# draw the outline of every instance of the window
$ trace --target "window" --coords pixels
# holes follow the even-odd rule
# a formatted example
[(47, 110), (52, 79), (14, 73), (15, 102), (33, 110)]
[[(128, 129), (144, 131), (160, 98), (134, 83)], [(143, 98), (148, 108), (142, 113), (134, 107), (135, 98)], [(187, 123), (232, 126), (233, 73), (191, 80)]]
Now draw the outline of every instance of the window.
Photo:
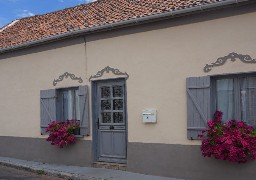
[(216, 99), (212, 101), (215, 102), (213, 109), (223, 111), (223, 120), (228, 121), (232, 119), (241, 120), (247, 122), (247, 124), (255, 126), (256, 124), (256, 76), (248, 75), (238, 75), (236, 76), (215, 78), (213, 84), (215, 84), (214, 91)]
[(193, 77), (187, 78), (187, 84), (186, 88), (187, 94), (187, 131), (188, 139), (198, 139), (198, 134), (200, 134), (203, 129), (207, 129), (207, 121), (212, 119), (213, 115), (216, 110), (219, 110), (223, 112), (223, 120), (228, 121), (233, 119), (238, 120), (242, 120), (251, 125), (256, 126), (256, 74), (240, 74), (238, 75), (227, 75), (212, 77), (208, 76), (200, 77)]
[(81, 120), (80, 115), (80, 107), (79, 101), (78, 88), (71, 88), (67, 89), (63, 89), (57, 90), (57, 121), (76, 120)]
[(80, 120), (80, 135), (84, 135), (89, 136), (90, 132), (89, 121), (89, 108), (88, 87), (86, 86), (81, 86), (74, 88), (60, 89), (56, 89), (40, 90), (40, 116), (41, 122), (40, 120), (41, 135), (46, 134), (46, 129), (52, 121), (64, 121), (73, 119), (74, 120)]

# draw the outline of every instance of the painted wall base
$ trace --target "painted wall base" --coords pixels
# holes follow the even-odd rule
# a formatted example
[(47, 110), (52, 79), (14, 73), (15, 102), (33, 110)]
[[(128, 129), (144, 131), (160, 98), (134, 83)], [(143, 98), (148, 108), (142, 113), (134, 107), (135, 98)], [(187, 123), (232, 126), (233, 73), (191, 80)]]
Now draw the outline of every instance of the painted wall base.
[(69, 147), (63, 149), (53, 146), (48, 142), (44, 139), (38, 138), (34, 138), (12, 137), (0, 137), (0, 156), (9, 157), (26, 160), (43, 162), (47, 163), (62, 164), (68, 165), (87, 166), (91, 166), (91, 141), (84, 141), (80, 140), (75, 144)]
[(252, 180), (256, 179), (256, 162), (249, 162), (245, 164), (237, 164), (211, 158), (205, 158), (201, 156), (200, 146), (186, 145), (178, 145), (156, 144), (134, 143), (128, 143), (128, 159), (127, 170), (130, 171), (142, 173), (147, 174), (159, 175), (163, 176), (181, 178), (192, 180)]
[[(188, 179), (191, 180), (239, 180), (251, 180), (256, 179), (256, 162), (249, 162), (245, 164), (236, 164), (210, 158), (201, 157), (200, 146), (184, 145), (176, 145), (141, 143), (128, 143), (128, 151), (127, 170), (129, 171), (147, 174), (171, 177)], [(64, 149), (60, 149), (51, 145), (43, 139), (37, 138), (7, 137), (0, 137), (0, 156), (17, 158), (20, 159), (49, 163), (70, 165), (85, 166), (92, 167), (92, 145), (91, 141), (80, 140), (74, 145)]]

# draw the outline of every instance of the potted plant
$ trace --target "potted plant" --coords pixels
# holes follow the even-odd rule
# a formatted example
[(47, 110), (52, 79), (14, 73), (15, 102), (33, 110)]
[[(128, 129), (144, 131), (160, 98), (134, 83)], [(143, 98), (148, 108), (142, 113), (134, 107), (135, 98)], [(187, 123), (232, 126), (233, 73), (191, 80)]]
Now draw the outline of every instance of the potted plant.
[(73, 144), (76, 142), (75, 135), (79, 130), (80, 129), (79, 127), (80, 121), (76, 120), (66, 120), (68, 121), (57, 122), (53, 122), (49, 124), (46, 130), (46, 132), (49, 132), (49, 137), (45, 140), (51, 142), (51, 145), (55, 145), (59, 147), (60, 148), (62, 148), (71, 144)]
[(199, 137), (203, 139), (201, 147), (202, 155), (205, 157), (213, 157), (217, 159), (227, 160), (228, 161), (240, 163), (244, 163), (250, 160), (256, 160), (256, 131), (254, 127), (248, 125), (242, 121), (231, 120), (225, 123), (222, 121), (222, 117), (223, 113), (218, 110), (214, 115), (214, 119), (208, 121), (208, 125), (209, 129), (203, 130)]

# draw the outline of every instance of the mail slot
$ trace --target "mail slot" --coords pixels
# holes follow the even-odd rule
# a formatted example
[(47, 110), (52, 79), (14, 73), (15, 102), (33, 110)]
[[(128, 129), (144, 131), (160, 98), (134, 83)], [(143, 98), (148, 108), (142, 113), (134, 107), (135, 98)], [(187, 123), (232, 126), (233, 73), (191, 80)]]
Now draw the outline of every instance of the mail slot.
[(148, 110), (144, 110), (142, 114), (143, 116), (143, 123), (156, 123), (157, 121), (157, 113), (156, 109), (146, 109)]
[(146, 116), (147, 115), (154, 115), (154, 113), (145, 112), (142, 114)]

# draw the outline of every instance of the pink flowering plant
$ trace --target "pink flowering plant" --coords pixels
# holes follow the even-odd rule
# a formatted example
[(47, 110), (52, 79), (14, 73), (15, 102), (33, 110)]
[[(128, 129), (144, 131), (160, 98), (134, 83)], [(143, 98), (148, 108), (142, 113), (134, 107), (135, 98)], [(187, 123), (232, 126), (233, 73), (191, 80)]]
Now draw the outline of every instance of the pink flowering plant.
[(213, 157), (217, 159), (227, 160), (228, 161), (240, 163), (244, 163), (250, 160), (256, 160), (256, 129), (251, 126), (248, 126), (245, 122), (241, 121), (231, 120), (226, 123), (222, 122), (222, 118), (223, 112), (217, 111), (214, 115), (214, 119), (208, 121), (208, 125), (209, 129), (207, 130), (203, 130), (199, 137), (203, 139), (201, 147), (202, 155), (205, 157)]
[(79, 127), (80, 121), (76, 120), (66, 120), (68, 121), (58, 122), (53, 122), (49, 124), (46, 130), (46, 132), (49, 132), (49, 137), (45, 140), (51, 142), (51, 145), (55, 145), (59, 147), (60, 148), (62, 148), (68, 145), (73, 144), (76, 142), (75, 135), (76, 134), (74, 134), (76, 130), (79, 130)]

